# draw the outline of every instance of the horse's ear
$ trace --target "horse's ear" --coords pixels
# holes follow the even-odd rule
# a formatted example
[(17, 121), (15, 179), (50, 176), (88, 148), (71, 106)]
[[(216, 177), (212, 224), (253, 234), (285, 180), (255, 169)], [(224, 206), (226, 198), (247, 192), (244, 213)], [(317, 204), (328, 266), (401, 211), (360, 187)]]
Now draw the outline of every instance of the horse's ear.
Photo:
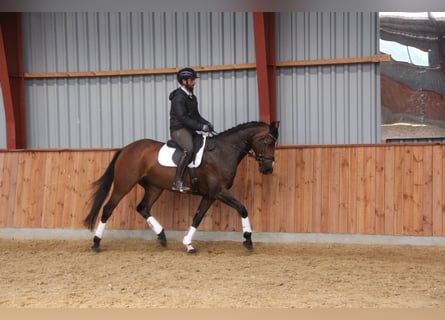
[(270, 129), (272, 130), (274, 129), (278, 129), (279, 127), (280, 121), (273, 121), (270, 125)]
[(269, 129), (270, 133), (271, 133), (276, 137), (274, 138), (278, 138), (278, 130), (280, 122), (281, 121), (274, 121), (272, 122), (271, 123)]

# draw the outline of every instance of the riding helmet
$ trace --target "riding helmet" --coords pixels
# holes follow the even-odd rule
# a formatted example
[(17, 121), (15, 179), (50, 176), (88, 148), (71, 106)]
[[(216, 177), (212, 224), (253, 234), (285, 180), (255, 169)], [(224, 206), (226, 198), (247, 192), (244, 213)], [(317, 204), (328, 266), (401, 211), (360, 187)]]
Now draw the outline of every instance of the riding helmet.
[(192, 68), (186, 67), (188, 68), (184, 68), (178, 71), (177, 76), (177, 80), (180, 84), (181, 83), (183, 79), (194, 79), (198, 78), (198, 76), (196, 72)]

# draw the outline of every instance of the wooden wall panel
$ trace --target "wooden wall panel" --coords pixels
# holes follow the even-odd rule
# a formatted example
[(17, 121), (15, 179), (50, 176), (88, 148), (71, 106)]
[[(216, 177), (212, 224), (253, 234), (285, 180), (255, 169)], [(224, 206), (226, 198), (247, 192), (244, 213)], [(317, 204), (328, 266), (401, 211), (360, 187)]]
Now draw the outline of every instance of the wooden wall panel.
[(338, 225), (338, 233), (348, 233), (348, 219), (349, 215), (348, 212), (350, 207), (349, 203), (350, 195), (350, 186), (349, 188), (350, 180), (350, 160), (349, 149), (345, 147), (340, 148), (338, 168), (339, 174), (339, 192)]
[(384, 154), (384, 177), (383, 186), (381, 186), (377, 189), (377, 193), (384, 196), (383, 204), (384, 202), (384, 210), (382, 214), (384, 215), (384, 230), (383, 234), (390, 235), (394, 233), (395, 223), (395, 205), (396, 201), (395, 186), (395, 146), (390, 146), (379, 149), (382, 154)]
[[(259, 173), (257, 163), (248, 157), (242, 161), (238, 169), (232, 192), (245, 206), (249, 212), (254, 232), (287, 232), (435, 236), (445, 236), (445, 144), (414, 145), (293, 146), (282, 146), (277, 150), (275, 171), (272, 175), (264, 176)], [(61, 228), (74, 229), (83, 228), (82, 221), (88, 212), (92, 193), (92, 183), (101, 176), (111, 160), (115, 150), (32, 150), (28, 151), (0, 151), (0, 227), (27, 228)], [(201, 197), (176, 194), (165, 190), (151, 212), (167, 230), (186, 230), (190, 226)], [(144, 194), (142, 188), (137, 187), (123, 199), (116, 209), (108, 225), (112, 229), (148, 229), (146, 221), (134, 210)], [(240, 218), (235, 210), (217, 201), (209, 211), (199, 230), (230, 231), (241, 231)]]
[(356, 198), (357, 200), (358, 169), (357, 171), (358, 165), (358, 148), (353, 148), (349, 150), (349, 200), (348, 221), (348, 233), (354, 234), (358, 232), (357, 229), (357, 203)]
[(422, 225), (422, 234), (432, 234), (432, 224), (433, 202), (433, 191), (434, 193), (433, 184), (433, 146), (428, 146), (423, 149), (424, 155), (423, 153), (424, 158), (422, 170), (423, 170), (423, 182), (424, 186), (421, 191), (423, 200), (423, 218), (420, 222)]
[(399, 148), (395, 148), (394, 171), (394, 192), (395, 196), (394, 203), (394, 228), (391, 234), (398, 235), (402, 235), (404, 230), (403, 229), (403, 216), (405, 200), (404, 190), (403, 189), (405, 181), (405, 172), (403, 170), (404, 163), (407, 161), (406, 156), (405, 147), (401, 147)]
[[(313, 200), (313, 191), (315, 179), (314, 178), (314, 149), (305, 149), (301, 148), (301, 149), (296, 150), (297, 154), (302, 154), (302, 174), (296, 177), (297, 180), (302, 187), (302, 191), (303, 195), (302, 200), (299, 205), (294, 211), (294, 213), (296, 209), (299, 218), (297, 222), (302, 222), (302, 226), (301, 224), (296, 225), (294, 230), (297, 232), (303, 232), (305, 233), (313, 231), (312, 222), (312, 214), (314, 201)], [(277, 166), (281, 166), (278, 163)]]
[(433, 146), (432, 165), (432, 213), (431, 211), (432, 219), (432, 235), (434, 236), (441, 235), (443, 230), (445, 229), (442, 225), (442, 219), (444, 212), (444, 191), (445, 182), (443, 179), (445, 178), (443, 174), (444, 170), (445, 161), (443, 161), (444, 155), (445, 150), (439, 146), (435, 145), (437, 146)]
[(385, 148), (375, 148), (375, 186), (374, 190), (375, 196), (375, 234), (385, 234), (385, 212), (384, 214), (385, 206), (385, 158)]

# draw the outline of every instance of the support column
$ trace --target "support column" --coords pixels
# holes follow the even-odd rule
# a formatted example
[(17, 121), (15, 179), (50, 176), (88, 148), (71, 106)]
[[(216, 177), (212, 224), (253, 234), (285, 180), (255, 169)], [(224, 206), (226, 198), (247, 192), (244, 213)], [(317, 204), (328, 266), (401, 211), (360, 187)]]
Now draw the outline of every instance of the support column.
[(8, 149), (15, 149), (26, 148), (26, 123), (25, 110), (24, 87), (23, 57), (22, 40), (21, 13), (2, 13), (0, 15), (0, 79), (4, 101), (7, 135), (7, 145)]
[(257, 12), (253, 13), (254, 33), (255, 43), (256, 61), (258, 88), (258, 94), (260, 114), (260, 120), (269, 123), (276, 120), (277, 115), (276, 104), (276, 49), (275, 42), (276, 38), (275, 33), (275, 13), (269, 12)]
[(3, 99), (3, 103), (5, 111), (6, 127), (6, 133), (7, 149), (16, 149), (16, 134), (15, 121), (14, 110), (9, 80), (8, 73), (4, 43), (2, 29), (0, 24), (0, 83), (2, 91)]

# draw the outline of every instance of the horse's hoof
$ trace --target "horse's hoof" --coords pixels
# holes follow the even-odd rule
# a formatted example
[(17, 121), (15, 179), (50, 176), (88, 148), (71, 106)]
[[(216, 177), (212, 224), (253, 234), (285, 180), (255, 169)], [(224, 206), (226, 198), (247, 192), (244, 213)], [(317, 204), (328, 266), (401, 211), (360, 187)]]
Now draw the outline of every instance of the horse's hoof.
[(243, 243), (244, 248), (249, 252), (253, 251), (253, 244), (251, 242), (245, 241)]
[(97, 253), (101, 252), (101, 248), (98, 246), (94, 246), (94, 244), (91, 248), (92, 251)]
[(190, 243), (189, 245), (185, 245), (187, 250), (187, 253), (190, 254), (196, 254), (197, 252), (197, 251)]
[(93, 244), (91, 248), (92, 251), (97, 253), (101, 251), (100, 246), (101, 238), (100, 238), (97, 236), (95, 236), (93, 240)]
[(167, 241), (164, 230), (162, 230), (158, 235), (157, 237), (160, 245), (163, 247), (166, 247), (167, 245)]

